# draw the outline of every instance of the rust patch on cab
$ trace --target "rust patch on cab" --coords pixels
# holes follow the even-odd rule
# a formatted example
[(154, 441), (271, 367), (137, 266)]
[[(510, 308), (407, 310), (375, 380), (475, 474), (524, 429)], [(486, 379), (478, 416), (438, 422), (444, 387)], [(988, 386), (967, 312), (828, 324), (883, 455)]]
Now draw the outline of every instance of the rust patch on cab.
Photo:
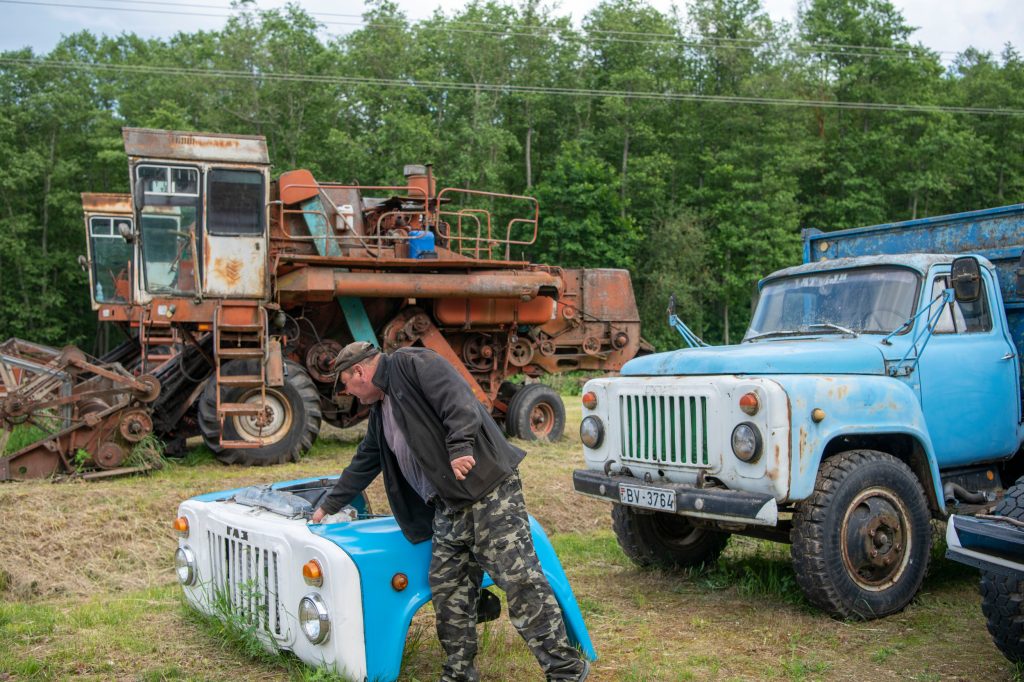
[(244, 265), (242, 261), (238, 259), (215, 259), (213, 266), (214, 272), (224, 281), (230, 285), (235, 285), (240, 281), (243, 271)]

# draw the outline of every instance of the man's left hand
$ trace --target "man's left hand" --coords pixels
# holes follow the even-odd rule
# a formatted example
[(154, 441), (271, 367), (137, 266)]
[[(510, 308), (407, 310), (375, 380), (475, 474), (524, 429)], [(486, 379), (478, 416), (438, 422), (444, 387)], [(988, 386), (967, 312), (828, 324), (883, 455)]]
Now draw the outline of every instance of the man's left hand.
[(466, 477), (475, 464), (474, 456), (468, 455), (466, 456), (459, 457), (451, 461), (452, 469), (457, 480), (465, 480)]

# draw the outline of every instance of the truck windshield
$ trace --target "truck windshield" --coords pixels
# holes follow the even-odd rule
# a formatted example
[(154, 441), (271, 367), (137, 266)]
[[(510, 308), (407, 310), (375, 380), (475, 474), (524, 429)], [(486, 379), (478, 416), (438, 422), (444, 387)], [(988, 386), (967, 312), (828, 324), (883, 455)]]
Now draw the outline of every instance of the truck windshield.
[(909, 269), (898, 267), (873, 267), (803, 274), (770, 281), (764, 285), (752, 321), (743, 340), (748, 341), (759, 337), (788, 335), (854, 332), (887, 334), (899, 328), (913, 315), (921, 275)]

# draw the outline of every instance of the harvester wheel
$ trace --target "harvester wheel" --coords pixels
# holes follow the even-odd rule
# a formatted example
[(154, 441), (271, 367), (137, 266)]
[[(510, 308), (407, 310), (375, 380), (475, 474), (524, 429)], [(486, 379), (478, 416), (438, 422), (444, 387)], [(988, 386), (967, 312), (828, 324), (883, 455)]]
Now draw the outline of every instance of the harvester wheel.
[[(199, 402), (199, 422), (204, 441), (222, 463), (252, 466), (264, 466), (296, 461), (309, 450), (319, 433), (322, 418), (317, 389), (304, 368), (292, 361), (285, 361), (286, 374), (284, 386), (268, 387), (265, 394), (266, 410), (263, 415), (255, 416), (240, 415), (227, 417), (224, 422), (223, 439), (231, 441), (250, 440), (255, 443), (253, 448), (224, 448), (221, 444), (221, 428), (216, 412), (216, 395), (213, 380), (208, 384)], [(260, 388), (221, 387), (221, 403), (256, 402), (260, 400)], [(259, 363), (253, 360), (226, 363), (221, 369), (223, 376), (259, 375)]]
[(526, 440), (538, 440), (557, 441), (563, 434), (566, 418), (564, 405), (558, 393), (544, 384), (536, 383), (523, 386), (511, 399), (506, 420), (506, 430), (509, 435)]

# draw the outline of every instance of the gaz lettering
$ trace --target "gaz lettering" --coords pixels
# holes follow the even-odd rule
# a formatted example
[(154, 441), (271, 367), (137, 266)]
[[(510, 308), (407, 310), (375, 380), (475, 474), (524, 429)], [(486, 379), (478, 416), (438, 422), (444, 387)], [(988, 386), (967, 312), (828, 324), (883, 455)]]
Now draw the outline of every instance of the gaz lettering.
[(244, 541), (248, 541), (248, 533), (246, 530), (242, 530), (226, 526), (226, 534), (230, 537), (236, 538)]

